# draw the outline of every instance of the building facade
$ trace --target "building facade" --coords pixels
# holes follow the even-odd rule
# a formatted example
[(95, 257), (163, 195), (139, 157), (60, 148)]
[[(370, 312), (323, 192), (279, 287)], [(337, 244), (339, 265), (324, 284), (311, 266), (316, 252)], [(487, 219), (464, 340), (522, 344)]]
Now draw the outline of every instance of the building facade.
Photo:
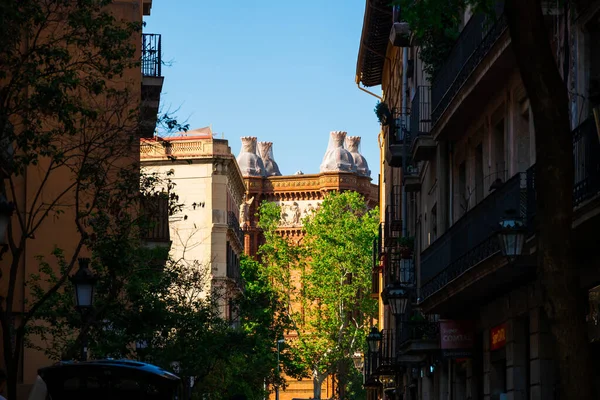
[[(511, 39), (500, 3), (492, 16), (465, 11), (459, 37), (434, 76), (428, 76), (419, 57), (420, 48), (409, 34), (400, 9), (381, 0), (367, 1), (355, 82), (367, 87), (381, 85), (383, 94), (377, 112), (381, 121), (382, 175), (380, 186), (382, 209), (381, 235), (374, 256), (374, 294), (380, 298), (380, 318), (374, 350), (367, 352), (365, 367), (366, 386), (371, 398), (422, 399), (557, 399), (559, 383), (554, 340), (543, 304), (543, 296), (536, 269), (535, 220), (535, 137), (531, 108), (511, 48)], [(598, 126), (593, 116), (597, 67), (594, 41), (598, 33), (598, 2), (591, 2), (584, 10), (543, 8), (557, 62), (567, 64), (575, 170), (573, 231), (577, 264), (581, 265), (581, 295), (590, 299), (588, 310), (590, 349), (596, 355), (598, 334), (597, 286), (600, 282), (599, 260), (590, 240), (598, 226), (600, 167)], [(523, 242), (517, 257), (506, 257), (501, 250), (501, 225), (516, 221), (522, 228)]]
[[(28, 164), (24, 170), (16, 174), (10, 169), (13, 153), (20, 154), (24, 150), (7, 143), (3, 136), (2, 143), (0, 180), (0, 208), (11, 206), (10, 226), (2, 225), (0, 236), (0, 263), (3, 277), (0, 289), (4, 313), (7, 297), (13, 298), (10, 317), (16, 327), (31, 306), (32, 300), (26, 284), (32, 274), (38, 274), (40, 263), (38, 257), (45, 257), (60, 277), (60, 269), (52, 255), (55, 248), (62, 249), (66, 258), (85, 256), (89, 253), (84, 247), (80, 252), (78, 247), (82, 234), (74, 222), (77, 218), (75, 203), (91, 193), (83, 191), (77, 192), (68, 186), (78, 179), (76, 165), (67, 165), (53, 168), (49, 157), (40, 154), (38, 162)], [(90, 96), (79, 99), (84, 107), (95, 103), (98, 107), (98, 122), (107, 118), (107, 126), (119, 126), (118, 118), (129, 119), (122, 114), (137, 115), (129, 131), (123, 130), (121, 139), (124, 144), (128, 134), (135, 138), (132, 145), (115, 146), (115, 152), (104, 159), (107, 173), (113, 168), (127, 168), (139, 165), (139, 149), (136, 135), (147, 135), (149, 126), (152, 133), (157, 122), (157, 112), (163, 80), (161, 72), (160, 34), (135, 33), (127, 39), (128, 44), (135, 47), (134, 63), (141, 59), (141, 67), (126, 68), (121, 75), (106, 77), (105, 84), (107, 89), (128, 90), (128, 96), (117, 110), (111, 110), (111, 118), (103, 107), (113, 107), (105, 97), (100, 101), (84, 89), (80, 91)], [(37, 51), (44, 46), (62, 48), (70, 60), (81, 55), (78, 61), (82, 65), (86, 65), (86, 59), (73, 44), (61, 40), (61, 24), (67, 23), (60, 7), (65, 7), (69, 11), (70, 4), (43, 6), (48, 8), (48, 21), (36, 21), (40, 30), (35, 42), (24, 41), (18, 52)], [(37, 376), (37, 369), (53, 363), (43, 353), (28, 346), (23, 346), (21, 360), (17, 369), (19, 399), (26, 397)], [(142, 23), (143, 17), (150, 15), (153, 0), (127, 0), (110, 3), (107, 9), (115, 18), (115, 24), (126, 23)], [(92, 135), (100, 135), (99, 129), (78, 127), (75, 142), (85, 143)], [(65, 134), (60, 140), (66, 157), (77, 158), (78, 147), (69, 148), (70, 143)], [(29, 218), (36, 214), (35, 226), (24, 223), (23, 217)], [(23, 231), (30, 229), (36, 231), (20, 242)], [(13, 122), (16, 136), (21, 134), (19, 120)], [(51, 216), (39, 217), (40, 204)], [(35, 346), (44, 346), (37, 337), (29, 337)], [(60, 68), (47, 71), (50, 80), (54, 73), (60, 74)], [(40, 132), (52, 125), (52, 114), (46, 122), (48, 126), (40, 127)], [(18, 271), (10, 283), (8, 278), (11, 270)], [(14, 281), (14, 292), (11, 297), (6, 294)], [(2, 85), (7, 83), (7, 75), (3, 74)], [(48, 66), (38, 60), (40, 69)], [(99, 73), (91, 67), (86, 73)], [(64, 68), (68, 71), (72, 66), (66, 62)], [(9, 332), (3, 331), (3, 336), (8, 338)], [(84, 71), (75, 69), (76, 76)], [(22, 32), (13, 32), (17, 37)], [(4, 361), (3, 353), (0, 358)]]
[(239, 259), (244, 250), (244, 240), (239, 221), (239, 212), (244, 194), (244, 183), (235, 159), (226, 140), (214, 138), (210, 128), (206, 127), (163, 138), (141, 139), (140, 150), (142, 167), (146, 173), (157, 173), (161, 176), (172, 181), (174, 185), (173, 190), (178, 199), (181, 209), (169, 217), (171, 249), (171, 259), (205, 271), (206, 294), (212, 293), (219, 299), (221, 316), (235, 323), (236, 317), (230, 302), (241, 287)]
[[(280, 234), (297, 244), (303, 238), (302, 219), (318, 208), (327, 193), (333, 191), (355, 191), (363, 195), (369, 205), (374, 208), (378, 203), (378, 193), (377, 186), (371, 183), (370, 171), (366, 160), (359, 152), (360, 137), (351, 136), (347, 137), (346, 132), (336, 131), (330, 133), (330, 141), (322, 161), (319, 174), (304, 174), (301, 170), (292, 175), (282, 175), (273, 156), (272, 142), (257, 142), (257, 137), (242, 137), (242, 149), (237, 159), (244, 178), (246, 193), (245, 210), (241, 212), (241, 222), (245, 237), (245, 252), (255, 258), (262, 239), (258, 223), (257, 210), (263, 201), (274, 202), (280, 205), (282, 211), (279, 229)], [(313, 397), (313, 383), (312, 379), (300, 380), (286, 377), (286, 389), (279, 392), (279, 400), (308, 399)], [(322, 385), (322, 398), (332, 398), (337, 394), (334, 380), (330, 376)], [(291, 339), (295, 334), (290, 332), (286, 339)], [(273, 393), (270, 398), (275, 399), (277, 395)]]

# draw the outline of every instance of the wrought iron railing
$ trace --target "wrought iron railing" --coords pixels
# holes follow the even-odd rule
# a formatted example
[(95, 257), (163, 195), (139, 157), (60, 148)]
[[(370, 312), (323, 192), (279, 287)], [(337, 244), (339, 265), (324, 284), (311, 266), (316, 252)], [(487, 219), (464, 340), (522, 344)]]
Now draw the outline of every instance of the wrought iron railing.
[(158, 195), (146, 196), (142, 199), (142, 208), (144, 216), (141, 233), (142, 239), (153, 242), (170, 242), (169, 215), (169, 199), (167, 195), (159, 194)]
[(379, 360), (378, 371), (383, 372), (394, 368), (396, 362), (397, 354), (397, 345), (398, 341), (395, 335), (395, 330), (391, 329), (383, 329), (382, 332), (382, 340), (380, 346), (380, 358)]
[(142, 47), (141, 62), (142, 74), (143, 76), (158, 77), (162, 76), (161, 73), (162, 62), (161, 43), (161, 34), (150, 34), (144, 33), (142, 36)]
[(457, 221), (440, 237), (421, 254), (421, 297), (426, 298), (444, 286), (451, 280), (499, 250), (494, 234), (501, 218), (505, 216), (506, 210), (511, 209), (527, 213), (527, 205), (526, 174), (516, 174), (502, 186), (489, 195)]
[(241, 228), (240, 227), (239, 221), (237, 217), (234, 212), (230, 211), (228, 213), (228, 226), (233, 232), (242, 247), (244, 246), (244, 234)]
[(580, 205), (583, 202), (596, 195), (600, 192), (600, 143), (594, 118), (590, 117), (577, 127), (573, 132), (573, 146), (575, 179), (573, 197), (575, 207)]
[(465, 82), (507, 28), (505, 17), (498, 12), (502, 10), (502, 5), (498, 3), (496, 10), (498, 17), (495, 21), (484, 14), (476, 14), (472, 16), (461, 32), (456, 42), (443, 65), (434, 77), (431, 89), (432, 111), (431, 115), (433, 127), (436, 123)]
[(402, 337), (401, 345), (407, 341), (418, 340), (433, 340), (439, 338), (440, 328), (439, 321), (430, 321), (426, 320), (412, 321), (408, 320), (401, 323), (403, 332)]
[(431, 127), (431, 91), (429, 86), (418, 86), (412, 101), (410, 119), (410, 123), (411, 143), (420, 135), (424, 135), (429, 134)]
[(406, 285), (414, 285), (416, 282), (415, 276), (414, 261), (411, 254), (408, 256), (403, 253), (403, 249), (398, 246), (394, 246), (393, 248), (389, 249), (385, 256), (384, 273), (384, 285), (390, 284), (396, 282)]
[[(535, 164), (525, 172), (517, 174), (488, 196), (456, 222), (456, 223), (421, 254), (421, 298), (425, 299), (480, 262), (499, 251), (495, 230), (505, 211), (509, 209), (518, 210), (520, 218), (525, 219), (530, 235), (534, 232), (536, 209), (535, 182)], [(573, 132), (574, 169), (573, 206), (577, 207), (587, 200), (600, 194), (600, 142), (594, 119), (590, 117), (577, 127)]]

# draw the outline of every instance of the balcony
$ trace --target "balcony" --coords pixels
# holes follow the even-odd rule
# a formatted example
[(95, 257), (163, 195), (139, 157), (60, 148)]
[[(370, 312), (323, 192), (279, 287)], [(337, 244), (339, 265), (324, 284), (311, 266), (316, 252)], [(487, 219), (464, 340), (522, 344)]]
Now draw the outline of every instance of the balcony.
[(170, 248), (171, 245), (169, 223), (169, 200), (167, 196), (160, 194), (159, 195), (147, 196), (142, 199), (142, 213), (144, 216), (143, 225), (141, 233), (141, 238), (146, 242), (149, 247), (163, 247)]
[(499, 4), (496, 8), (498, 17), (495, 22), (490, 20), (486, 15), (482, 14), (473, 15), (461, 32), (459, 38), (450, 52), (445, 62), (436, 75), (433, 80), (431, 91), (432, 109), (431, 115), (432, 127), (436, 124), (470, 76), (481, 63), (507, 28), (505, 17), (500, 15), (503, 6)]
[(162, 66), (161, 34), (142, 34), (141, 68), (142, 72), (142, 86), (141, 95), (142, 99), (141, 114), (141, 136), (145, 138), (149, 138), (153, 137), (157, 122), (160, 102), (160, 95), (162, 90), (164, 79), (161, 70)]
[(401, 331), (402, 332), (398, 349), (397, 363), (402, 366), (411, 366), (423, 362), (429, 353), (435, 352), (439, 350), (439, 342), (440, 326), (438, 321), (420, 320), (409, 320), (401, 323), (402, 328)]
[(396, 118), (386, 127), (388, 131), (386, 138), (387, 146), (385, 152), (385, 160), (388, 165), (397, 168), (402, 167), (403, 159), (405, 155), (404, 136), (404, 131), (402, 127), (400, 118)]
[(435, 157), (437, 145), (430, 134), (431, 126), (431, 91), (429, 86), (418, 86), (412, 101), (410, 119), (411, 146), (412, 162), (429, 160)]
[(226, 277), (232, 281), (238, 286), (241, 286), (242, 282), (240, 267), (239, 255), (234, 251), (229, 242), (227, 242), (226, 265)]
[[(424, 302), (463, 275), (471, 272), (473, 268), (500, 251), (495, 235), (496, 226), (507, 209), (518, 210), (521, 218), (525, 220), (532, 235), (536, 210), (534, 165), (528, 171), (517, 174), (485, 198), (451, 226), (446, 232), (421, 253), (420, 277), (421, 285), (420, 296)], [(582, 214), (578, 211), (589, 205), (596, 207), (600, 188), (600, 145), (594, 121), (591, 116), (573, 131), (573, 147), (575, 167), (575, 179), (573, 191), (574, 219), (576, 223)], [(518, 279), (524, 278), (532, 272), (526, 268), (518, 267), (499, 270), (502, 265), (500, 261), (489, 271), (478, 270), (456, 284), (457, 291), (446, 290), (444, 295), (453, 296), (461, 292), (464, 300), (474, 301), (475, 297), (489, 295), (491, 287), (498, 290), (504, 285), (514, 285)], [(535, 265), (535, 260), (522, 257), (522, 263), (526, 265)], [(576, 243), (577, 244), (590, 234), (579, 234)], [(595, 220), (591, 221), (590, 226), (597, 227)]]
[(403, 182), (406, 192), (410, 193), (411, 192), (416, 192), (420, 191), (421, 187), (421, 180), (419, 175), (419, 171), (417, 167), (409, 164), (403, 172)]
[(395, 335), (395, 331), (392, 329), (384, 329), (382, 332), (382, 340), (380, 345), (380, 349), (379, 362), (376, 370), (378, 375), (383, 375), (392, 374), (395, 370), (396, 366), (397, 348), (397, 339)]
[(237, 217), (234, 212), (230, 211), (228, 213), (228, 228), (233, 231), (234, 236), (238, 242), (238, 244), (243, 250), (244, 246), (244, 234), (241, 228), (240, 227), (239, 221)]

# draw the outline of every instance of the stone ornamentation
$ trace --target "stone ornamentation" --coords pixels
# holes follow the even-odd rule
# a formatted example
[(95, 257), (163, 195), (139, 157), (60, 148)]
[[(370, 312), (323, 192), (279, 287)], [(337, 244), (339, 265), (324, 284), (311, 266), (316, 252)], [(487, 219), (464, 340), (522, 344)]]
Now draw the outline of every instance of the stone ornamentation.
[(272, 148), (273, 144), (272, 142), (258, 142), (258, 146), (259, 154), (263, 162), (264, 167), (266, 176), (280, 176), (282, 175), (279, 169), (278, 165), (275, 161), (273, 156), (273, 152)]
[(355, 173), (357, 170), (354, 160), (350, 152), (344, 148), (344, 141), (347, 133), (343, 131), (332, 131), (330, 134), (330, 138), (328, 148), (323, 158), (320, 168), (320, 172), (348, 172)]
[(237, 159), (243, 177), (261, 177), (266, 176), (265, 169), (262, 159), (257, 153), (257, 137), (244, 136), (246, 137), (241, 137), (242, 147)]
[(357, 136), (346, 136), (345, 141), (345, 146), (352, 156), (357, 169), (358, 175), (363, 176), (369, 177), (371, 174), (368, 164), (364, 156), (359, 153), (359, 148), (361, 140), (361, 137)]

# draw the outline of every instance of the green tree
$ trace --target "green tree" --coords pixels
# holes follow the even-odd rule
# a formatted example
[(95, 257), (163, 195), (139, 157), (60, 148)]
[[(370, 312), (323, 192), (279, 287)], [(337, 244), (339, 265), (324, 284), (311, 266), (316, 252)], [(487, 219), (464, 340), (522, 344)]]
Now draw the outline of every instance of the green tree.
[(293, 324), (293, 338), (286, 345), (286, 355), (290, 353), (284, 367), (287, 374), (299, 378), (307, 377), (313, 379), (314, 399), (320, 399), (322, 382), (331, 374), (338, 374), (343, 388), (347, 384), (348, 366), (355, 351), (362, 349), (369, 325), (376, 312), (376, 301), (370, 297), (372, 243), (377, 233), (378, 219), (378, 210), (369, 210), (363, 197), (355, 192), (329, 193), (316, 212), (304, 220), (305, 237), (300, 244), (292, 243), (277, 231), (280, 215), (279, 207), (272, 203), (262, 203), (260, 210), (260, 226), (264, 231), (265, 241), (259, 252), (264, 269), (272, 282), (285, 311)]
[[(562, 77), (549, 40), (549, 35), (542, 9), (542, 0), (504, 0), (504, 12), (511, 38), (511, 47), (530, 102), (535, 127), (537, 223), (536, 232), (538, 264), (538, 276), (544, 292), (544, 307), (550, 321), (553, 335), (556, 340), (561, 384), (561, 398), (594, 399), (591, 372), (592, 366), (584, 314), (584, 297), (579, 295), (579, 277), (573, 257), (573, 245), (571, 232), (573, 217), (573, 183), (574, 179), (572, 141), (569, 112), (568, 79), (568, 67)], [(427, 37), (431, 26), (442, 27), (438, 21), (453, 21), (459, 12), (469, 6), (492, 15), (490, 11), (497, 2), (488, 0), (425, 0), (421, 1), (397, 0), (393, 3), (400, 4), (404, 16), (417, 37)], [(582, 11), (589, 2), (585, 0), (572, 0), (561, 2), (566, 15), (574, 15)], [(565, 35), (564, 47), (569, 47)], [(434, 41), (427, 44), (435, 46)]]

